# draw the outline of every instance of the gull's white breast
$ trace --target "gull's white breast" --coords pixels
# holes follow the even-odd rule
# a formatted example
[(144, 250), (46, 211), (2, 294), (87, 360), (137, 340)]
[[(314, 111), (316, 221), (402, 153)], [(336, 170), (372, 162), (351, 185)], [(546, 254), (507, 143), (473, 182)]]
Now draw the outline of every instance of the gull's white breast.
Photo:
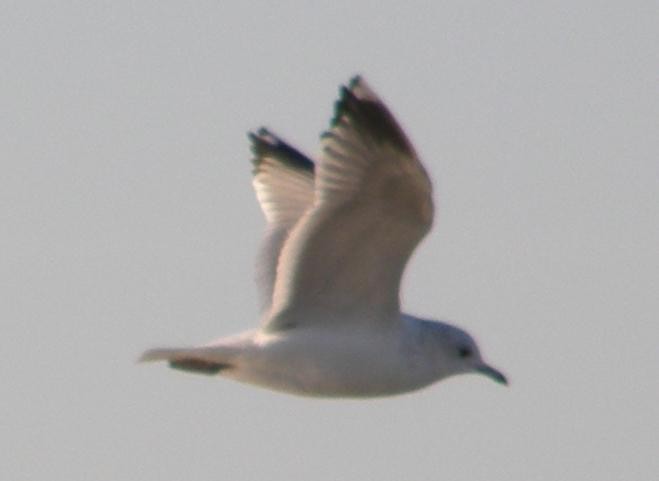
[(426, 386), (438, 378), (416, 341), (416, 337), (402, 325), (389, 328), (372, 329), (367, 326), (346, 324), (341, 326), (298, 328), (272, 334), (257, 330), (250, 341), (243, 345), (239, 355), (234, 360), (234, 367), (222, 373), (227, 377), (279, 391), (311, 396), (352, 397), (387, 395), (414, 390)]

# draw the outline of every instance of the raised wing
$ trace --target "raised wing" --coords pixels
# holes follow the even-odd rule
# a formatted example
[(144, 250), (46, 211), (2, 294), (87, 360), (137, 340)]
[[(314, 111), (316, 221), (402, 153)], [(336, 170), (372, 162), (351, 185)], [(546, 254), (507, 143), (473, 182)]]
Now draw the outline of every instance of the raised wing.
[(276, 330), (325, 319), (396, 319), (399, 311), (399, 286), (405, 266), (414, 249), (431, 227), (433, 216), (432, 190), (431, 183), (412, 146), (390, 112), (363, 80), (357, 76), (347, 88), (343, 88), (330, 129), (322, 137), (322, 156), (316, 170), (314, 207), (306, 211), (291, 232), (279, 257), (271, 314), (267, 327)]
[(314, 193), (314, 165), (311, 160), (267, 130), (263, 128), (257, 132), (249, 134), (254, 155), (253, 184), (256, 195), (267, 221), (267, 228), (257, 261), (257, 282), (260, 292), (262, 310), (266, 310), (270, 307), (278, 260), (283, 245), (295, 223), (312, 204)]

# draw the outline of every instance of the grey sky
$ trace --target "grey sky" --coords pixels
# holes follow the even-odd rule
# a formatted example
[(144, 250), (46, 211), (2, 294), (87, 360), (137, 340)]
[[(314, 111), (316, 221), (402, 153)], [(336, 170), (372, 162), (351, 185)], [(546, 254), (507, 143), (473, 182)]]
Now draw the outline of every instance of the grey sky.
[[(4, 2), (0, 7), (0, 95), (3, 114), (0, 118), (0, 323), (1, 327), (0, 478), (10, 480), (350, 479), (535, 480), (655, 480), (659, 469), (659, 201), (658, 7), (655, 2), (416, 2), (332, 2), (331, 7), (290, 2), (69, 2)], [(455, 378), (413, 395), (370, 401), (326, 401), (295, 398), (226, 381), (181, 374), (158, 366), (133, 364), (144, 347), (202, 342), (252, 326), (258, 316), (251, 271), (263, 221), (251, 188), (247, 130), (265, 124), (311, 155), (331, 115), (338, 85), (361, 72), (395, 112), (421, 154), (434, 181), (438, 215), (434, 229), (413, 258), (403, 285), (404, 306), (412, 313), (451, 320), (475, 334), (488, 360), (508, 374), (513, 384), (506, 389), (478, 376)]]

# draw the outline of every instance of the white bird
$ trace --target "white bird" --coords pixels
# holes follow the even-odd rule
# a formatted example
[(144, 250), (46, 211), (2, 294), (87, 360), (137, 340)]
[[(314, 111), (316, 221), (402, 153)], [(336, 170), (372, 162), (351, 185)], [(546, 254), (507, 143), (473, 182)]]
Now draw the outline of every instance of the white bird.
[(324, 397), (367, 397), (391, 395), (417, 390), (449, 376), (466, 373), (480, 373), (506, 385), (506, 376), (483, 361), (473, 337), (451, 324), (419, 318), (400, 312), (399, 291), (402, 274), (412, 252), (431, 227), (433, 216), (432, 186), (428, 176), (408, 139), (385, 105), (359, 76), (342, 88), (330, 128), (321, 136), (322, 152), (317, 164), (264, 128), (249, 134), (254, 155), (254, 189), (269, 226), (259, 260), (259, 285), (262, 297), (262, 318), (260, 327), (197, 347), (152, 349), (142, 354), (141, 361), (168, 361), (172, 368), (221, 376), (291, 394)]

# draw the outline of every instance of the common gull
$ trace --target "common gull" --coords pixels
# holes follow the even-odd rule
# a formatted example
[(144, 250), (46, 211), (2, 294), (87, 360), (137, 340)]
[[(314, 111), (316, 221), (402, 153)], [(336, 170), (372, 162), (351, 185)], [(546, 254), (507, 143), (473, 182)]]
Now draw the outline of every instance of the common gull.
[(257, 328), (195, 347), (149, 349), (142, 356), (141, 361), (167, 361), (171, 367), (191, 372), (221, 376), (287, 393), (321, 397), (368, 397), (392, 395), (417, 390), (450, 376), (478, 372), (506, 385), (506, 376), (483, 361), (477, 344), (467, 332), (446, 322), (424, 319), (400, 312), (399, 288), (404, 269), (415, 248), (430, 229), (434, 213), (431, 182), (412, 145), (386, 106), (361, 77), (356, 77), (341, 91), (329, 129), (321, 135), (321, 153), (316, 163), (265, 128), (249, 134), (254, 156), (253, 187), (268, 224), (258, 263), (258, 284), (261, 296), (261, 323)]

